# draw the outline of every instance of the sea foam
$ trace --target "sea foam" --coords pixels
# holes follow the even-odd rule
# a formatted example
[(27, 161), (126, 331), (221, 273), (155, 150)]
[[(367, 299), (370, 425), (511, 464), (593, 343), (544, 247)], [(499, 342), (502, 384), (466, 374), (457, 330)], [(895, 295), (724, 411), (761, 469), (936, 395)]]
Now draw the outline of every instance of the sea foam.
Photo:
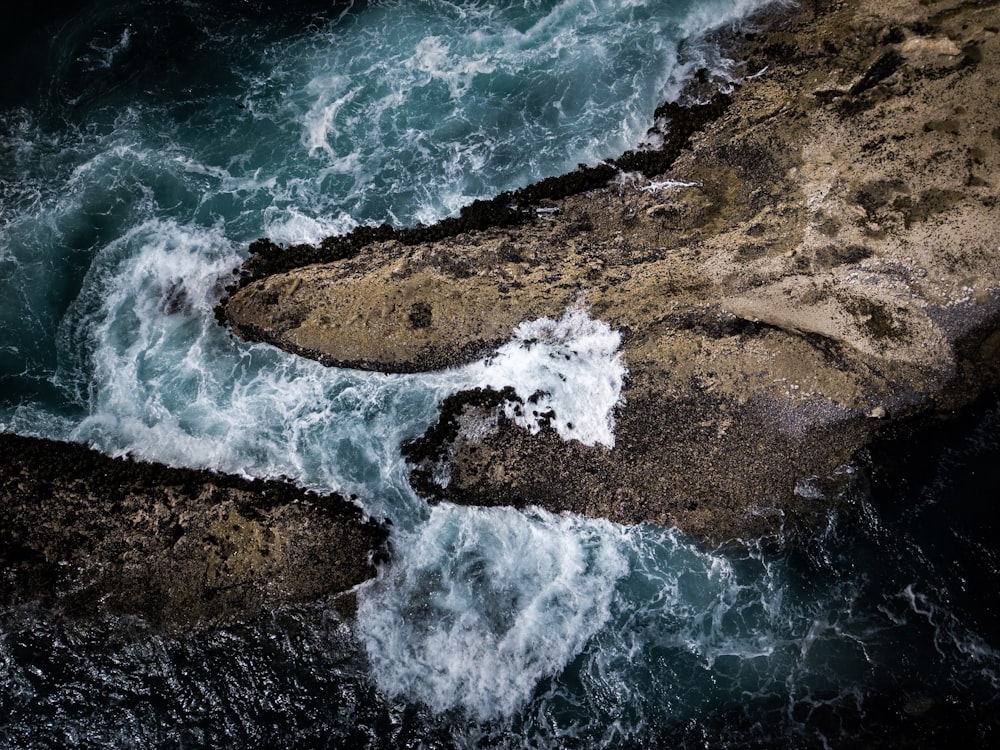
[(456, 391), (475, 387), (514, 388), (525, 403), (518, 414), (508, 405), (513, 421), (536, 433), (548, 421), (562, 437), (589, 444), (614, 445), (614, 409), (622, 403), (621, 391), (626, 372), (619, 350), (620, 335), (581, 308), (572, 308), (559, 321), (545, 318), (520, 324), (511, 340), (490, 357), (457, 370), (419, 375), (393, 375), (329, 368), (302, 358), (288, 356), (268, 345), (240, 343), (217, 326), (212, 309), (240, 256), (222, 231), (151, 218), (109, 245), (93, 263), (59, 333), (62, 366), (57, 380), (86, 404), (88, 414), (63, 436), (90, 443), (112, 454), (130, 453), (145, 459), (259, 476), (287, 476), (310, 488), (358, 495), (369, 511), (400, 520), (423, 517), (422, 504), (408, 487), (407, 468), (397, 448), (406, 436), (421, 432), (434, 419), (437, 403)]
[(614, 410), (625, 402), (621, 392), (628, 373), (620, 352), (621, 335), (604, 322), (593, 318), (584, 307), (572, 307), (558, 320), (543, 318), (522, 323), (516, 328), (513, 338), (493, 355), (467, 368), (464, 373), (479, 385), (501, 389), (511, 385), (525, 404), (521, 405), (507, 404), (506, 416), (536, 435), (544, 424), (550, 424), (563, 439), (574, 439), (586, 445), (614, 446)]
[(460, 707), (479, 719), (511, 713), (529, 699), (541, 680), (559, 674), (607, 620), (616, 581), (628, 571), (620, 548), (621, 534), (611, 523), (554, 515), (538, 510), (526, 514), (512, 509), (467, 509), (444, 504), (433, 509), (426, 524), (397, 537), (397, 557), (376, 583), (360, 591), (357, 630), (372, 663), (377, 684), (387, 693), (421, 701), (437, 711)]

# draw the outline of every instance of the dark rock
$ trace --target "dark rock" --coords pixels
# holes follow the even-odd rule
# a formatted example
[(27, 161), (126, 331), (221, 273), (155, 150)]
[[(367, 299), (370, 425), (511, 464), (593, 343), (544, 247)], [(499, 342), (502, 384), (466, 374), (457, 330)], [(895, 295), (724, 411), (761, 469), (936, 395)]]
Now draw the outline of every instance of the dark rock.
[(374, 563), (385, 554), (386, 526), (364, 518), (360, 509), (337, 495), (321, 496), (285, 482), (257, 480), (107, 457), (83, 446), (0, 433), (0, 600), (5, 606), (36, 602), (79, 618), (119, 613), (139, 615), (155, 626), (176, 630), (217, 626), (246, 620), (284, 604), (338, 595), (375, 574)]

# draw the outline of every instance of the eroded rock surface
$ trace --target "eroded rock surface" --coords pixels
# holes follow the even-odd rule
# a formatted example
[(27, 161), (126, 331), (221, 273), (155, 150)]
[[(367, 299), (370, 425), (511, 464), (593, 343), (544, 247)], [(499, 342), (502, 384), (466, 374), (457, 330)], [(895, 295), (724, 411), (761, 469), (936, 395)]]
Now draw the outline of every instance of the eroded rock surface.
[(623, 357), (630, 372), (612, 449), (564, 440), (549, 428), (534, 436), (501, 417), (499, 406), (453, 403), (444, 440), (411, 452), (422, 492), (467, 503), (538, 504), (626, 521), (665, 521), (711, 539), (766, 532), (817, 509), (816, 493), (802, 490), (804, 479), (832, 476), (879, 427), (893, 420), (962, 404), (997, 382), (1000, 365), (1000, 212), (996, 197), (1000, 175), (1000, 11), (995, 3), (948, 0), (932, 3), (852, 1), (833, 6), (817, 5), (778, 19), (741, 46), (748, 75), (721, 116), (705, 125), (666, 173), (657, 176), (625, 175), (606, 188), (542, 203), (534, 221), (415, 244), (383, 239), (336, 263), (308, 265), (253, 281), (231, 297), (226, 311), (235, 331), (329, 363), (393, 371), (435, 369), (470, 361), (509, 339), (517, 323), (582, 305), (623, 334)]
[(0, 594), (4, 605), (37, 602), (75, 616), (135, 613), (155, 625), (175, 630), (222, 625), (247, 620), (279, 605), (339, 595), (375, 575), (373, 560), (385, 553), (386, 527), (363, 518), (360, 510), (339, 496), (318, 496), (282, 482), (255, 480), (107, 457), (83, 446), (0, 433), (0, 571)]

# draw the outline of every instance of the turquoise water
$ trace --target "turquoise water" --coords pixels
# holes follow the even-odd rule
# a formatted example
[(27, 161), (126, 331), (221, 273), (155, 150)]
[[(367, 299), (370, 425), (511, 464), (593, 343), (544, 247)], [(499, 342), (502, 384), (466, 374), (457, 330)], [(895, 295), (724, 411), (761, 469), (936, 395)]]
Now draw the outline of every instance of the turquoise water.
[(251, 240), (311, 241), (364, 224), (413, 225), (451, 215), (468, 202), (613, 156), (642, 142), (655, 108), (701, 66), (735, 77), (741, 68), (720, 56), (708, 34), (747, 15), (753, 2), (611, 2), (207, 3), (84, 2), (8, 29), (0, 101), (0, 422), (5, 430), (91, 443), (105, 452), (261, 476), (286, 475), (309, 487), (357, 495), (368, 512), (393, 519), (395, 559), (362, 593), (354, 640), (334, 613), (317, 606), (292, 609), (244, 626), (176, 641), (125, 618), (79, 627), (30, 611), (7, 612), (0, 624), (0, 744), (12, 747), (339, 746), (352, 737), (369, 746), (786, 746), (927, 740), (958, 721), (969, 744), (983, 743), (997, 731), (996, 595), (973, 596), (996, 580), (992, 517), (976, 515), (998, 484), (968, 482), (965, 475), (996, 463), (997, 410), (988, 408), (928, 464), (941, 468), (922, 484), (875, 461), (843, 474), (850, 511), (808, 542), (749, 543), (739, 552), (704, 549), (674, 530), (509, 510), (426, 506), (409, 488), (397, 446), (429, 425), (446, 394), (479, 384), (544, 390), (578, 428), (565, 438), (612, 444), (615, 406), (625, 369), (617, 332), (575, 310), (559, 321), (527, 322), (515, 341), (487, 360), (447, 374), (392, 376), (333, 369), (231, 338), (211, 313)]

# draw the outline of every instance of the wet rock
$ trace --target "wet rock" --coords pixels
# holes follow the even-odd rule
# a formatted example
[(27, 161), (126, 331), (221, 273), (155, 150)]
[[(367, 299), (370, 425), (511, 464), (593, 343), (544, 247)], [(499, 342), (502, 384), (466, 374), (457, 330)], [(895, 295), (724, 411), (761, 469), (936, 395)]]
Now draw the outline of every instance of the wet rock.
[(849, 95), (856, 96), (868, 90), (893, 74), (903, 62), (903, 58), (894, 51), (889, 51), (880, 56), (866, 71), (863, 76), (848, 89)]
[[(481, 357), (506, 341), (519, 323), (581, 305), (622, 334), (622, 356), (631, 374), (617, 412), (615, 447), (588, 447), (544, 428), (535, 435), (495, 417), (495, 405), (470, 405), (449, 417), (451, 428), (426, 435), (426, 456), (414, 459), (414, 479), (429, 496), (487, 504), (536, 504), (620, 520), (669, 522), (713, 540), (782, 528), (795, 519), (809, 519), (823, 503), (794, 492), (803, 477), (827, 477), (886, 425), (926, 412), (951, 408), (1000, 383), (1000, 210), (992, 190), (1000, 170), (999, 91), (990, 77), (1000, 66), (997, 8), (953, 1), (924, 5), (898, 0), (851, 0), (779, 12), (760, 20), (764, 32), (736, 40), (731, 54), (754, 73), (730, 94), (694, 108), (670, 103), (657, 111), (663, 154), (634, 152), (597, 171), (584, 169), (498, 198), (517, 209), (516, 217), (489, 203), (470, 206), (465, 231), (450, 223), (366, 245), (363, 252), (332, 262), (254, 278), (233, 296), (224, 312), (235, 331), (330, 363), (398, 371), (443, 368)], [(431, 306), (430, 325), (417, 313), (419, 302)], [(544, 199), (546, 212), (522, 210)], [(301, 280), (293, 299), (286, 291), (293, 279)]]
[(0, 600), (5, 606), (36, 602), (78, 618), (112, 613), (138, 615), (157, 626), (175, 630), (210, 627), (248, 620), (283, 604), (340, 596), (339, 605), (351, 608), (349, 589), (374, 575), (374, 561), (384, 554), (387, 535), (384, 525), (364, 519), (358, 508), (339, 496), (320, 496), (283, 482), (255, 480), (107, 457), (82, 446), (0, 433)]
[(954, 41), (946, 37), (913, 37), (902, 43), (899, 50), (901, 55), (909, 65), (919, 68), (946, 67), (956, 67), (962, 63), (963, 59), (962, 51)]

